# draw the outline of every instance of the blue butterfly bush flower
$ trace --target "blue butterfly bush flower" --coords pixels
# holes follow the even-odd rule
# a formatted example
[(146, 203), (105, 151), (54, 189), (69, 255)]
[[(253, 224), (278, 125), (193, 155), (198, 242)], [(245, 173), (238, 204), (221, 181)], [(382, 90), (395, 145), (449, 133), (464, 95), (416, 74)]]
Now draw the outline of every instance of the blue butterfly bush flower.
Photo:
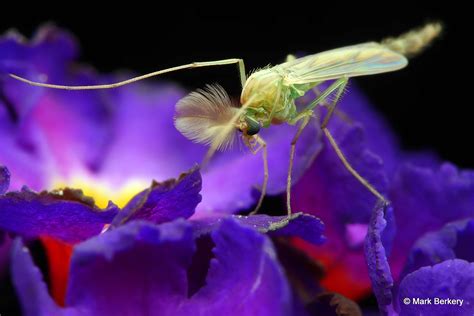
[[(7, 33), (0, 40), (0, 269), (8, 270), (24, 315), (101, 315), (105, 314), (200, 315), (361, 315), (361, 310), (349, 298), (362, 298), (373, 290), (382, 314), (419, 315), (472, 315), (474, 306), (473, 267), (474, 252), (470, 244), (474, 237), (474, 173), (439, 161), (433, 153), (404, 153), (388, 126), (354, 86), (343, 99), (329, 127), (348, 159), (362, 175), (391, 201), (390, 206), (380, 203), (346, 171), (318, 128), (318, 119), (305, 130), (298, 144), (294, 172), (294, 209), (305, 211), (289, 218), (263, 215), (246, 216), (234, 215), (255, 205), (263, 178), (261, 157), (237, 149), (218, 154), (207, 169), (201, 171), (196, 165), (205, 156), (206, 147), (190, 143), (173, 126), (174, 105), (187, 92), (174, 84), (144, 82), (109, 90), (74, 92), (33, 87), (12, 79), (6, 74), (14, 73), (33, 80), (78, 85), (114, 82), (132, 74), (101, 75), (86, 66), (77, 65), (78, 44), (70, 34), (53, 26), (41, 27), (31, 42), (14, 32)], [(45, 237), (68, 244), (74, 250), (67, 269), (67, 289), (62, 298), (54, 297), (28, 250), (29, 240)], [(282, 125), (263, 132), (269, 148), (269, 194), (280, 194), (285, 190), (290, 141), (296, 131), (294, 127)], [(463, 305), (424, 305), (404, 304), (404, 298), (463, 299)]]

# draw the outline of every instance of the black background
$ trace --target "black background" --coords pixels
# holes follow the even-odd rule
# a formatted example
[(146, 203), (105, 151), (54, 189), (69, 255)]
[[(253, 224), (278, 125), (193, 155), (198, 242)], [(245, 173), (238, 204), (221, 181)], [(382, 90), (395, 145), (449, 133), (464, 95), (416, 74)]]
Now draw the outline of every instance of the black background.
[[(78, 2), (54, 12), (44, 7), (32, 8), (27, 5), (21, 10), (5, 11), (0, 22), (1, 31), (13, 26), (29, 37), (39, 24), (50, 21), (68, 29), (78, 37), (82, 46), (81, 61), (94, 65), (100, 72), (110, 72), (120, 69), (129, 69), (139, 74), (191, 62), (236, 57), (244, 58), (247, 70), (281, 62), (288, 53), (303, 52), (311, 53), (399, 34), (428, 21), (439, 20), (445, 24), (444, 36), (423, 54), (411, 61), (409, 67), (398, 72), (355, 79), (357, 83), (378, 108), (388, 119), (402, 140), (403, 146), (408, 149), (433, 149), (445, 159), (464, 167), (474, 167), (471, 109), (472, 99), (472, 39), (470, 9), (451, 6), (447, 2), (440, 6), (409, 3), (381, 1), (373, 4), (349, 4), (342, 2), (305, 4), (290, 1), (259, 9), (253, 8), (258, 3), (244, 4), (221, 3), (217, 6), (188, 7), (186, 3), (180, 3), (174, 8), (166, 8), (157, 2), (136, 9), (131, 7), (132, 3), (114, 3), (102, 14), (100, 7)], [(237, 96), (239, 92), (239, 79), (234, 65), (222, 68), (191, 70), (167, 75), (163, 78), (177, 81), (191, 89), (210, 83), (218, 82)]]

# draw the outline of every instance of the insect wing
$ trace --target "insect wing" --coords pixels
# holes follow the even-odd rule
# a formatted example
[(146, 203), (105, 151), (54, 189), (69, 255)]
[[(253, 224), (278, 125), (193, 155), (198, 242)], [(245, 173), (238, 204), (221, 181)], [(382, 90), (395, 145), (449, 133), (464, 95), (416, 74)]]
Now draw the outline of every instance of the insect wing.
[(367, 43), (339, 48), (293, 60), (276, 66), (283, 70), (286, 75), (286, 84), (300, 84), (313, 83), (340, 78), (344, 76), (351, 77), (369, 75), (393, 71), (400, 69), (406, 66), (408, 62), (404, 56), (374, 42), (375, 43)]

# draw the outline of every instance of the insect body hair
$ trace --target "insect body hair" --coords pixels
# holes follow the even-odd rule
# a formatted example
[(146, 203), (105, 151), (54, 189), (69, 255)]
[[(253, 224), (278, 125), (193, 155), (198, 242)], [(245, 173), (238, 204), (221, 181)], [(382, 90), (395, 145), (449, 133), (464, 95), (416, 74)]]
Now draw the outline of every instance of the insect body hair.
[(429, 23), (422, 27), (405, 33), (398, 37), (392, 37), (384, 39), (381, 44), (394, 51), (402, 54), (408, 57), (414, 56), (421, 52), (436, 38), (441, 34), (442, 28), (442, 24), (438, 22), (433, 23)]

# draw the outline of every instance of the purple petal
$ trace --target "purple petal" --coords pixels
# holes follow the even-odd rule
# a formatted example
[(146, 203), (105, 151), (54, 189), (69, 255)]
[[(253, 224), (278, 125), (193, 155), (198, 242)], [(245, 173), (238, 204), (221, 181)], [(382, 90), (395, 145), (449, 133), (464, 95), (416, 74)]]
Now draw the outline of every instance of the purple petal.
[(54, 73), (59, 69), (63, 68), (78, 55), (78, 48), (76, 40), (71, 34), (50, 24), (44, 25), (33, 35), (33, 39), (29, 41), (20, 34), (15, 31), (10, 31), (0, 38), (0, 58), (2, 67), (0, 70), (17, 73), (23, 71), (34, 70), (38, 72), (50, 72)]
[(250, 228), (240, 226), (235, 220), (228, 219), (223, 221), (219, 228), (212, 233), (212, 238), (216, 246), (213, 251), (216, 257), (211, 262), (205, 286), (190, 299), (190, 312), (194, 315), (212, 315), (216, 314), (231, 315), (288, 315), (292, 306), (290, 289), (285, 278), (284, 273), (277, 260), (275, 251), (269, 239), (265, 236)]
[(243, 227), (233, 220), (225, 220), (212, 234), (215, 258), (211, 262), (205, 285), (188, 299), (187, 274), (195, 248), (190, 224), (181, 220), (156, 226), (150, 223), (135, 221), (87, 241), (77, 246), (72, 258), (71, 273), (66, 305), (75, 310), (91, 314), (134, 314), (138, 313), (154, 315), (212, 315), (220, 311), (227, 315), (287, 315), (292, 302), (289, 288), (270, 241), (267, 237), (249, 228)]
[(374, 293), (377, 299), (380, 310), (382, 314), (387, 315), (392, 308), (392, 296), (393, 280), (387, 258), (385, 248), (385, 244), (383, 235), (388, 223), (386, 219), (392, 217), (388, 214), (392, 212), (391, 207), (380, 203), (374, 210), (368, 230), (365, 242), (365, 251), (368, 269)]
[[(463, 260), (456, 259), (445, 261), (432, 267), (425, 267), (407, 275), (402, 281), (400, 285), (399, 297), (400, 311), (401, 315), (473, 315), (474, 311), (474, 278), (474, 264)], [(429, 299), (432, 303), (424, 305), (415, 304), (416, 298), (423, 299)], [(445, 304), (440, 304), (435, 299), (442, 300), (450, 299), (450, 304), (446, 304), (449, 301), (443, 301)], [(452, 300), (463, 300), (461, 307), (460, 302)], [(406, 298), (409, 304), (404, 303)], [(458, 305), (452, 305), (454, 301)]]
[(291, 237), (299, 237), (311, 243), (318, 245), (324, 243), (326, 239), (323, 235), (324, 225), (321, 220), (313, 216), (301, 213), (292, 214), (290, 218), (286, 216), (276, 216), (260, 215), (244, 216), (236, 215), (228, 217), (211, 217), (199, 220), (194, 220), (193, 224), (195, 228), (195, 236), (198, 237), (210, 233), (220, 225), (227, 218), (231, 218), (243, 225), (247, 226), (274, 237), (282, 236)]
[(160, 183), (154, 182), (151, 187), (135, 196), (116, 217), (113, 222), (115, 226), (119, 225), (132, 220), (143, 219), (158, 224), (171, 221), (178, 218), (188, 218), (193, 214), (196, 207), (201, 200), (201, 196), (199, 193), (201, 189), (201, 175), (197, 166), (183, 174), (177, 179), (173, 179)]
[(77, 242), (83, 240), (100, 233), (104, 225), (110, 223), (113, 218), (118, 212), (118, 208), (111, 204), (106, 210), (101, 210), (95, 207), (92, 199), (84, 197), (81, 191), (66, 189), (59, 192), (43, 193), (36, 193), (24, 188), (21, 192), (10, 192), (0, 197), (0, 228), (8, 232), (11, 232), (26, 236), (36, 237), (42, 235), (50, 236), (68, 242)]
[[(176, 103), (185, 96), (185, 91), (174, 84), (151, 84), (149, 81), (123, 87), (114, 91), (108, 95), (113, 108), (109, 114), (110, 119), (107, 123), (111, 131), (107, 146), (102, 152), (104, 159), (97, 172), (100, 177), (117, 184), (125, 183), (130, 179), (138, 179), (163, 181), (174, 177), (183, 171), (191, 169), (196, 163), (200, 163), (206, 152), (206, 147), (195, 144), (188, 140), (175, 129), (173, 120)], [(127, 78), (134, 74), (127, 74)]]
[(0, 165), (0, 195), (4, 194), (8, 189), (9, 188), (10, 180), (10, 175), (9, 170), (5, 167)]
[(92, 239), (76, 247), (72, 260), (69, 286), (66, 301), (67, 305), (87, 314), (100, 315), (133, 315), (137, 314), (158, 315), (178, 315), (179, 306), (187, 297), (186, 270), (191, 262), (194, 246), (190, 225), (181, 220), (157, 226), (139, 221), (135, 221)]
[(11, 259), (11, 271), (13, 283), (22, 307), (23, 314), (27, 316), (50, 316), (58, 315), (62, 314), (59, 307), (55, 303), (49, 295), (47, 286), (43, 280), (40, 270), (35, 266), (28, 250), (23, 244), (19, 238), (13, 241)]
[[(1, 98), (0, 117), (1, 121), (0, 140), (3, 146), (0, 151), (0, 161), (9, 167), (12, 174), (12, 189), (18, 189), (24, 184), (38, 190), (45, 188), (52, 183), (51, 174), (65, 177), (70, 175), (72, 167), (84, 166), (89, 168), (92, 161), (105, 145), (107, 127), (104, 123), (108, 116), (106, 109), (108, 105), (102, 100), (99, 92), (75, 95), (67, 91), (44, 89), (31, 86), (8, 77), (4, 74), (0, 83), (2, 93)], [(46, 26), (39, 29), (33, 40), (27, 41), (17, 34), (8, 35), (0, 39), (0, 70), (11, 72), (39, 81), (58, 82), (64, 84), (94, 84), (89, 71), (79, 67), (71, 71), (70, 63), (77, 55), (77, 46), (74, 38), (68, 33), (53, 26)], [(9, 108), (11, 113), (5, 113), (4, 108)]]
[(397, 236), (394, 242), (397, 246), (394, 250), (391, 260), (394, 276), (398, 275), (405, 263), (409, 251), (417, 239), (427, 232), (439, 230), (445, 223), (471, 217), (474, 203), (474, 171), (467, 171), (458, 170), (455, 166), (445, 163), (438, 170), (406, 164), (401, 167), (393, 181), (390, 196), (396, 213), (397, 225), (403, 228)]
[(474, 219), (469, 219), (451, 223), (444, 226), (440, 231), (428, 233), (422, 237), (417, 241), (412, 249), (402, 275), (403, 276), (425, 266), (431, 266), (446, 260), (453, 259), (462, 259), (470, 262), (474, 262), (474, 252), (472, 246), (474, 243)]

